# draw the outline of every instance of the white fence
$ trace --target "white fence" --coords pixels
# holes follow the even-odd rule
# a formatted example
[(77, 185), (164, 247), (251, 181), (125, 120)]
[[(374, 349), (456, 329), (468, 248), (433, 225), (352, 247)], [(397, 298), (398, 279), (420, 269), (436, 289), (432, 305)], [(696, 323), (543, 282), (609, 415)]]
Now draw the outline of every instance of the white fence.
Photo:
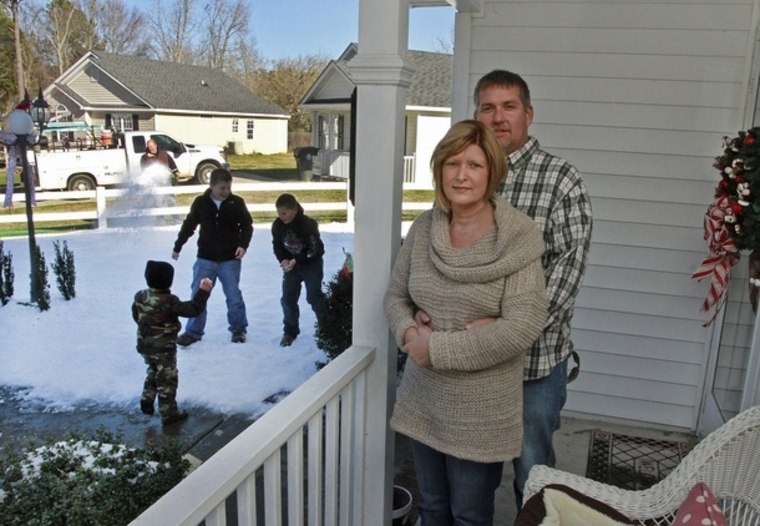
[[(350, 152), (344, 151), (334, 151), (321, 151), (313, 158), (313, 171), (315, 175), (324, 176), (348, 180), (350, 171)], [(404, 157), (404, 165), (403, 170), (405, 183), (415, 183), (416, 163), (416, 155), (408, 155)]]
[[(229, 516), (236, 517), (229, 522), (243, 526), (305, 525), (348, 526), (364, 524), (363, 486), (366, 466), (371, 459), (365, 458), (365, 406), (367, 402), (367, 371), (375, 357), (375, 350), (354, 346), (345, 351), (200, 466), (131, 523), (131, 526), (153, 526), (158, 524), (196, 526), (205, 520), (205, 526), (226, 526)], [(228, 500), (235, 504), (228, 509)]]
[[(64, 212), (34, 212), (34, 223), (42, 222), (82, 220), (96, 220), (98, 228), (107, 228), (109, 219), (171, 216), (184, 215), (189, 211), (189, 206), (162, 206), (162, 201), (173, 201), (172, 196), (187, 194), (199, 195), (207, 189), (207, 185), (188, 186), (112, 188), (108, 189), (101, 187), (88, 191), (40, 192), (36, 193), (36, 201), (40, 203), (46, 201), (79, 200), (96, 199), (96, 210)], [(302, 203), (307, 213), (315, 211), (346, 211), (348, 222), (353, 222), (353, 207), (348, 197), (348, 182), (286, 183), (234, 183), (234, 193), (263, 192), (271, 191), (282, 192), (293, 192), (311, 190), (343, 190), (347, 193), (344, 201)], [(23, 212), (22, 213), (0, 214), (0, 223), (26, 223), (26, 216)], [(248, 210), (252, 212), (275, 212), (273, 201), (272, 203), (248, 203)], [(432, 207), (432, 202), (404, 202), (402, 210), (424, 210)], [(17, 203), (24, 203), (25, 197), (23, 193), (13, 194), (14, 207)]]

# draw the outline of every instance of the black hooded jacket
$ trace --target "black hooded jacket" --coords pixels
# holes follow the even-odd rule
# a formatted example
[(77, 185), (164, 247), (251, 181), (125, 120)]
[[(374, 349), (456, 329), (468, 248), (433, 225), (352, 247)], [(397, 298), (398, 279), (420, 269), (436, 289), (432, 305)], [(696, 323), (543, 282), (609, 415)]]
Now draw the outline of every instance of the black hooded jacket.
[(279, 217), (272, 223), (272, 241), (274, 254), (279, 262), (295, 258), (297, 265), (305, 265), (322, 258), (324, 251), (324, 246), (321, 240), (317, 222), (304, 214), (304, 210), (299, 203), (297, 213), (291, 223), (285, 224)]

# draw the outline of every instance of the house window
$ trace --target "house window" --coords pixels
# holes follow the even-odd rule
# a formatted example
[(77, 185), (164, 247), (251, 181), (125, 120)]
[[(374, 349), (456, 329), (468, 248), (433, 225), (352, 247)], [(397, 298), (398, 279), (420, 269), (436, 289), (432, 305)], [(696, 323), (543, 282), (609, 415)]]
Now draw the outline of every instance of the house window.
[(250, 140), (254, 138), (254, 120), (248, 120), (247, 123), (247, 133), (246, 138)]
[(336, 150), (344, 150), (344, 140), (345, 120), (345, 116), (341, 115), (337, 116), (334, 122), (335, 126), (335, 138), (334, 138)]
[(325, 150), (328, 143), (328, 131), (327, 120), (325, 116), (319, 115), (318, 118), (318, 146), (320, 150)]
[(112, 113), (111, 116), (111, 123), (110, 127), (115, 130), (123, 132), (128, 131), (136, 131), (134, 124), (133, 115), (125, 113)]
[(232, 122), (232, 133), (238, 133), (239, 129), (239, 123), (238, 119), (233, 119)]
[(72, 120), (71, 114), (64, 105), (58, 104), (55, 108), (54, 116), (56, 121), (60, 121), (71, 122)]

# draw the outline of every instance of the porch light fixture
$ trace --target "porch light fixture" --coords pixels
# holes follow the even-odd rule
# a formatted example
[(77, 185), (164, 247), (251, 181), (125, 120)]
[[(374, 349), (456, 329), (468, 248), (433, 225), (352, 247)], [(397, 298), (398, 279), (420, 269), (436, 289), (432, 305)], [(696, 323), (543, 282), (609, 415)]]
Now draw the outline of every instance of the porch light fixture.
[[(33, 216), (34, 188), (35, 178), (32, 173), (28, 161), (28, 149), (38, 144), (42, 133), (51, 116), (49, 105), (44, 99), (40, 88), (38, 97), (35, 101), (30, 103), (28, 92), (25, 91), (24, 99), (17, 109), (10, 113), (7, 122), (8, 131), (16, 136), (16, 143), (22, 166), (22, 178), (24, 186), (26, 214), (30, 255), (30, 268), (31, 284), (30, 289), (31, 303), (38, 303), (40, 296), (39, 284), (40, 282), (38, 258), (37, 259), (38, 248), (36, 243), (35, 228)], [(38, 136), (34, 136), (35, 123), (38, 129)]]

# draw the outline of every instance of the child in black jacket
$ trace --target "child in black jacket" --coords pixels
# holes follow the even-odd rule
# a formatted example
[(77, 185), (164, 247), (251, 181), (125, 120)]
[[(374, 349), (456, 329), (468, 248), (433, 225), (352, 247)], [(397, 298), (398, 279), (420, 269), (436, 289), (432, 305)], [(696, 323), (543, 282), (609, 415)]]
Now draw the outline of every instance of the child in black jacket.
[[(253, 233), (252, 218), (243, 199), (231, 192), (232, 176), (228, 169), (216, 168), (210, 174), (209, 188), (202, 195), (195, 198), (174, 244), (172, 258), (177, 260), (183, 246), (199, 226), (197, 257), (193, 267), (192, 293), (197, 292), (201, 279), (208, 278), (214, 283), (219, 279), (226, 299), (228, 327), (232, 343), (245, 343), (248, 323), (245, 304), (240, 286), (242, 260), (248, 249)], [(188, 322), (183, 333), (178, 338), (177, 343), (182, 346), (188, 346), (200, 340), (204, 334), (207, 315), (205, 308), (202, 313)]]
[(274, 253), (283, 271), (281, 306), (283, 310), (283, 334), (280, 346), (290, 346), (299, 334), (299, 300), (302, 281), (306, 288), (306, 298), (319, 321), (324, 310), (325, 300), (322, 290), (324, 245), (321, 240), (317, 222), (304, 214), (304, 210), (293, 195), (286, 193), (279, 196), (275, 204), (278, 216), (272, 225), (272, 240)]

